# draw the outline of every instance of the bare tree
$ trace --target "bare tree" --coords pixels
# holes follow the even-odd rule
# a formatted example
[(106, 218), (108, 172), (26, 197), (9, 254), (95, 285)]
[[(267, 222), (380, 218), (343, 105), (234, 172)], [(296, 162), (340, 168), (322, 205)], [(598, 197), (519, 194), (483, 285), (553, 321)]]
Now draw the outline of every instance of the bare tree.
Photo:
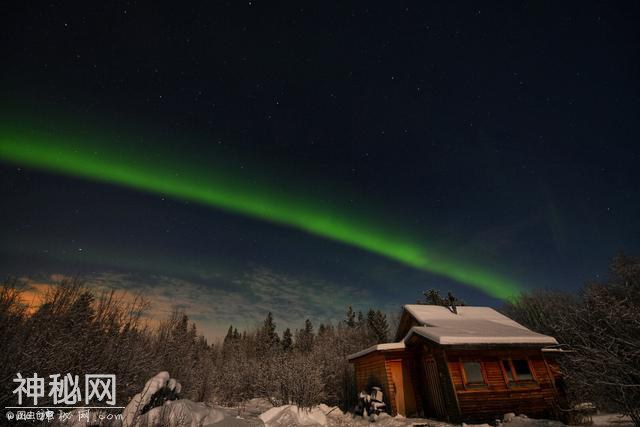
[(568, 388), (569, 396), (575, 402), (590, 399), (603, 408), (621, 412), (630, 416), (635, 424), (640, 426), (640, 258), (620, 255), (613, 259), (610, 270), (610, 276), (607, 282), (588, 283), (578, 296), (555, 292), (541, 291), (521, 295), (505, 307), (506, 314), (536, 331), (554, 336), (561, 343), (569, 346), (572, 351), (560, 360)]

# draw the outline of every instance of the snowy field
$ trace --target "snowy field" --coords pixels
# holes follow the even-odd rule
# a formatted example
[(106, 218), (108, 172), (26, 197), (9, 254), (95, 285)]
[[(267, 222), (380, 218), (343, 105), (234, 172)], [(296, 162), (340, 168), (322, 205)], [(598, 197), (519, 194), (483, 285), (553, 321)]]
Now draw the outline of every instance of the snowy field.
[[(242, 408), (217, 408), (225, 412), (227, 419), (234, 418), (246, 425), (272, 427), (312, 426), (333, 427), (341, 426), (348, 427), (376, 426), (383, 427), (402, 427), (417, 426), (440, 427), (453, 427), (454, 425), (429, 419), (417, 418), (392, 417), (386, 414), (382, 414), (373, 420), (342, 412), (339, 408), (320, 405), (310, 411), (304, 411), (292, 405), (287, 405), (275, 408), (265, 399), (252, 399)], [(558, 421), (532, 419), (525, 416), (515, 416), (515, 414), (506, 414), (501, 426), (506, 427), (562, 427), (566, 425)], [(630, 419), (616, 414), (602, 414), (593, 416), (593, 427), (632, 427), (633, 424)], [(489, 427), (488, 424), (473, 425), (465, 423), (464, 427)]]
[[(337, 407), (332, 407), (322, 404), (309, 410), (301, 409), (294, 405), (288, 405), (273, 407), (267, 399), (251, 399), (242, 406), (230, 408), (212, 405), (185, 399), (175, 399), (181, 388), (180, 383), (170, 377), (168, 372), (161, 372), (148, 380), (142, 391), (134, 396), (122, 413), (121, 421), (113, 422), (102, 422), (97, 419), (99, 412), (94, 412), (92, 420), (88, 423), (77, 416), (57, 425), (84, 427), (88, 425), (105, 425), (125, 427), (181, 426), (188, 427), (244, 427), (248, 426), (285, 427), (303, 426), (314, 427), (361, 427), (365, 426), (384, 427), (406, 427), (413, 426), (436, 427), (452, 427), (454, 425), (428, 419), (395, 417), (384, 414), (373, 417), (363, 417), (343, 412)], [(564, 427), (563, 423), (556, 421), (531, 419), (523, 415), (506, 414), (497, 427)], [(630, 419), (610, 414), (599, 414), (594, 416), (592, 426), (611, 427), (633, 427)], [(472, 425), (463, 424), (462, 427), (491, 427), (487, 424)]]
[[(300, 409), (293, 405), (274, 407), (265, 399), (252, 399), (241, 407), (223, 407), (184, 400), (170, 401), (134, 420), (125, 418), (123, 424), (101, 423), (94, 419), (92, 423), (73, 421), (59, 425), (82, 427), (89, 425), (103, 425), (137, 427), (165, 426), (214, 427), (245, 427), (249, 426), (282, 427), (304, 426), (309, 427), (408, 427), (413, 426), (436, 427), (459, 427), (461, 426), (428, 419), (418, 418), (391, 417), (387, 413), (373, 418), (365, 418), (348, 413), (343, 413), (339, 408), (320, 405), (309, 411)], [(541, 420), (507, 414), (498, 427), (566, 427), (563, 423), (551, 420)], [(632, 427), (633, 425), (629, 418), (613, 414), (601, 414), (593, 416), (593, 427)], [(462, 427), (491, 427), (487, 424), (463, 424)]]

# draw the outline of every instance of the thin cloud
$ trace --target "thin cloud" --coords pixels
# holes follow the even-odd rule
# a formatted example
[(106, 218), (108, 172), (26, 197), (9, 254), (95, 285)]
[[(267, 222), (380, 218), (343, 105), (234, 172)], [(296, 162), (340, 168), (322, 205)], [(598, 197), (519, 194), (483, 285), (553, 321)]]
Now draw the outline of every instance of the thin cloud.
[[(353, 287), (339, 285), (319, 280), (295, 277), (277, 273), (265, 268), (257, 268), (237, 278), (228, 278), (225, 282), (233, 285), (221, 289), (209, 283), (192, 281), (168, 276), (145, 276), (112, 272), (106, 272), (82, 277), (87, 286), (98, 291), (109, 291), (113, 289), (123, 292), (123, 299), (128, 300), (139, 294), (151, 303), (144, 316), (151, 325), (167, 317), (176, 308), (181, 309), (195, 321), (200, 331), (211, 340), (222, 338), (231, 323), (240, 330), (246, 329), (250, 330), (261, 324), (268, 312), (272, 312), (280, 332), (288, 327), (294, 329), (302, 327), (304, 320), (308, 318), (317, 326), (321, 322), (336, 321), (342, 318), (348, 305), (365, 309), (372, 301), (369, 294)], [(28, 281), (24, 296), (31, 307), (39, 305), (45, 292), (56, 283), (67, 277), (54, 273), (45, 280)]]

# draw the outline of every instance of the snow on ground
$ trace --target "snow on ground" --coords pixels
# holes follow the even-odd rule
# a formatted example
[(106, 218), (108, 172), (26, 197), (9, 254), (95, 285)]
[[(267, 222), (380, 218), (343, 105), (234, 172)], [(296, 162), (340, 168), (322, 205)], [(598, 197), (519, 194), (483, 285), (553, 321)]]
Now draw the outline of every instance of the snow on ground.
[(364, 418), (359, 416), (353, 417), (353, 415), (348, 413), (337, 417), (333, 417), (329, 414), (329, 427), (337, 426), (352, 427), (362, 427), (366, 426), (383, 427), (408, 427), (412, 426), (437, 427), (453, 427), (453, 425), (438, 421), (421, 418), (407, 418), (400, 416), (393, 417), (385, 413), (375, 417), (373, 421), (368, 417)]
[(597, 427), (607, 427), (609, 426), (614, 427), (633, 427), (634, 425), (631, 419), (627, 416), (623, 416), (619, 414), (615, 414), (602, 413), (592, 416), (593, 422), (592, 426)]
[[(244, 420), (239, 417), (229, 414), (221, 408), (216, 408), (201, 402), (196, 402), (186, 399), (169, 400), (169, 397), (174, 398), (173, 392), (179, 393), (181, 389), (180, 382), (170, 377), (169, 372), (163, 371), (148, 380), (142, 392), (135, 395), (123, 412), (122, 427), (136, 427), (140, 426), (149, 427), (156, 426), (207, 427), (213, 426), (220, 427), (235, 427), (258, 426), (263, 424)], [(145, 408), (153, 399), (163, 395), (168, 399), (160, 402), (160, 406), (154, 407), (146, 412), (142, 413)]]
[(185, 399), (171, 400), (166, 400), (159, 402), (159, 406), (154, 407), (144, 413), (145, 408), (151, 403), (153, 398), (157, 398), (163, 393), (167, 396), (180, 393), (181, 387), (180, 382), (170, 377), (168, 372), (162, 371), (147, 381), (142, 392), (135, 395), (124, 410), (122, 423), (123, 427), (151, 426), (162, 425), (176, 425), (196, 427), (201, 426), (217, 425), (225, 419), (224, 412), (209, 407), (204, 404)]
[[(382, 414), (373, 418), (356, 416), (350, 413), (343, 413), (339, 408), (320, 405), (308, 412), (293, 405), (286, 405), (269, 409), (258, 417), (264, 422), (265, 427), (284, 427), (303, 426), (326, 427), (407, 427), (413, 426), (436, 427), (459, 427), (459, 426), (429, 419), (421, 418), (405, 418), (401, 416), (393, 417), (387, 414)], [(526, 415), (517, 415), (510, 413), (504, 416), (497, 427), (568, 427), (561, 422), (554, 420), (528, 418)], [(629, 417), (623, 417), (618, 414), (601, 414), (593, 416), (593, 424), (589, 427), (634, 427)], [(488, 424), (463, 424), (462, 427), (492, 427)]]
[(520, 415), (516, 416), (513, 412), (505, 414), (501, 423), (499, 424), (503, 427), (565, 427), (565, 424), (559, 421), (553, 420), (528, 418), (526, 415)]
[[(90, 425), (108, 425), (122, 427), (184, 426), (199, 427), (245, 427), (249, 426), (280, 427), (408, 427), (412, 426), (435, 427), (460, 427), (451, 424), (422, 418), (407, 418), (385, 414), (373, 417), (363, 417), (343, 412), (337, 407), (332, 407), (322, 404), (306, 410), (293, 405), (274, 407), (268, 399), (251, 399), (240, 406), (231, 408), (209, 405), (185, 399), (175, 399), (181, 388), (179, 382), (171, 378), (168, 372), (161, 372), (147, 381), (142, 391), (134, 396), (122, 413), (122, 422), (101, 422), (97, 419), (90, 420)], [(505, 415), (497, 427), (566, 427), (562, 422), (550, 420), (532, 419), (525, 416), (510, 413)], [(630, 419), (616, 414), (599, 414), (593, 416), (593, 427), (634, 427)], [(84, 427), (88, 425), (86, 421), (80, 420), (77, 414), (66, 422), (57, 425)], [(463, 424), (462, 427), (492, 427), (487, 424)], [(147, 406), (157, 406), (145, 412)], [(98, 412), (94, 412), (94, 418), (98, 416)]]
[[(290, 427), (296, 426), (315, 427), (414, 427), (459, 427), (461, 426), (423, 418), (405, 418), (401, 416), (393, 417), (387, 414), (382, 414), (373, 418), (356, 416), (350, 413), (344, 413), (337, 407), (330, 407), (326, 405), (320, 405), (307, 412), (293, 405), (286, 405), (274, 408), (267, 399), (252, 399), (239, 408), (226, 408), (216, 407), (226, 413), (225, 421), (232, 419), (241, 426)], [(536, 419), (511, 413), (506, 415), (498, 427), (567, 427), (563, 423), (554, 420)], [(593, 424), (586, 427), (635, 427), (630, 419), (617, 414), (599, 414), (593, 416)], [(463, 427), (491, 427), (487, 424), (463, 424)], [(222, 427), (227, 426), (223, 423), (214, 425)]]
[(270, 409), (259, 416), (264, 423), (266, 427), (303, 426), (327, 426), (327, 418), (324, 411), (317, 407), (307, 410), (302, 410), (294, 405), (283, 405), (285, 406), (275, 407)]
[(446, 423), (425, 419), (415, 418), (393, 417), (387, 414), (383, 414), (371, 418), (367, 417), (355, 416), (350, 413), (344, 413), (337, 407), (332, 407), (322, 404), (309, 410), (305, 410), (293, 405), (288, 405), (272, 408), (260, 415), (260, 419), (264, 422), (265, 427), (287, 427), (302, 426), (325, 427), (362, 427), (366, 426), (385, 427), (401, 427), (418, 426), (441, 427), (452, 427), (452, 425)]
[(139, 422), (132, 425), (139, 426), (165, 426), (169, 425), (198, 427), (202, 426), (239, 425), (235, 423), (228, 425), (228, 420), (223, 412), (206, 406), (204, 403), (199, 403), (184, 399), (168, 401), (163, 405), (152, 409), (140, 417)]

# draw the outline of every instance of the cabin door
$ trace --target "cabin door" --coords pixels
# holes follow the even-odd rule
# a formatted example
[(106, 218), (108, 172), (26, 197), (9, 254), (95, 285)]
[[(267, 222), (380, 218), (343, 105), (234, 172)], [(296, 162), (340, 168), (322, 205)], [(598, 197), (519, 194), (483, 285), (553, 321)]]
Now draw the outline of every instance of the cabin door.
[(403, 377), (402, 362), (400, 361), (390, 361), (389, 364), (391, 373), (392, 381), (392, 388), (394, 392), (395, 396), (396, 409), (397, 413), (401, 415), (406, 416), (404, 389)]
[(446, 419), (446, 409), (442, 389), (440, 382), (440, 378), (435, 360), (429, 356), (424, 359), (425, 377), (425, 383), (428, 417), (433, 417), (437, 419)]

